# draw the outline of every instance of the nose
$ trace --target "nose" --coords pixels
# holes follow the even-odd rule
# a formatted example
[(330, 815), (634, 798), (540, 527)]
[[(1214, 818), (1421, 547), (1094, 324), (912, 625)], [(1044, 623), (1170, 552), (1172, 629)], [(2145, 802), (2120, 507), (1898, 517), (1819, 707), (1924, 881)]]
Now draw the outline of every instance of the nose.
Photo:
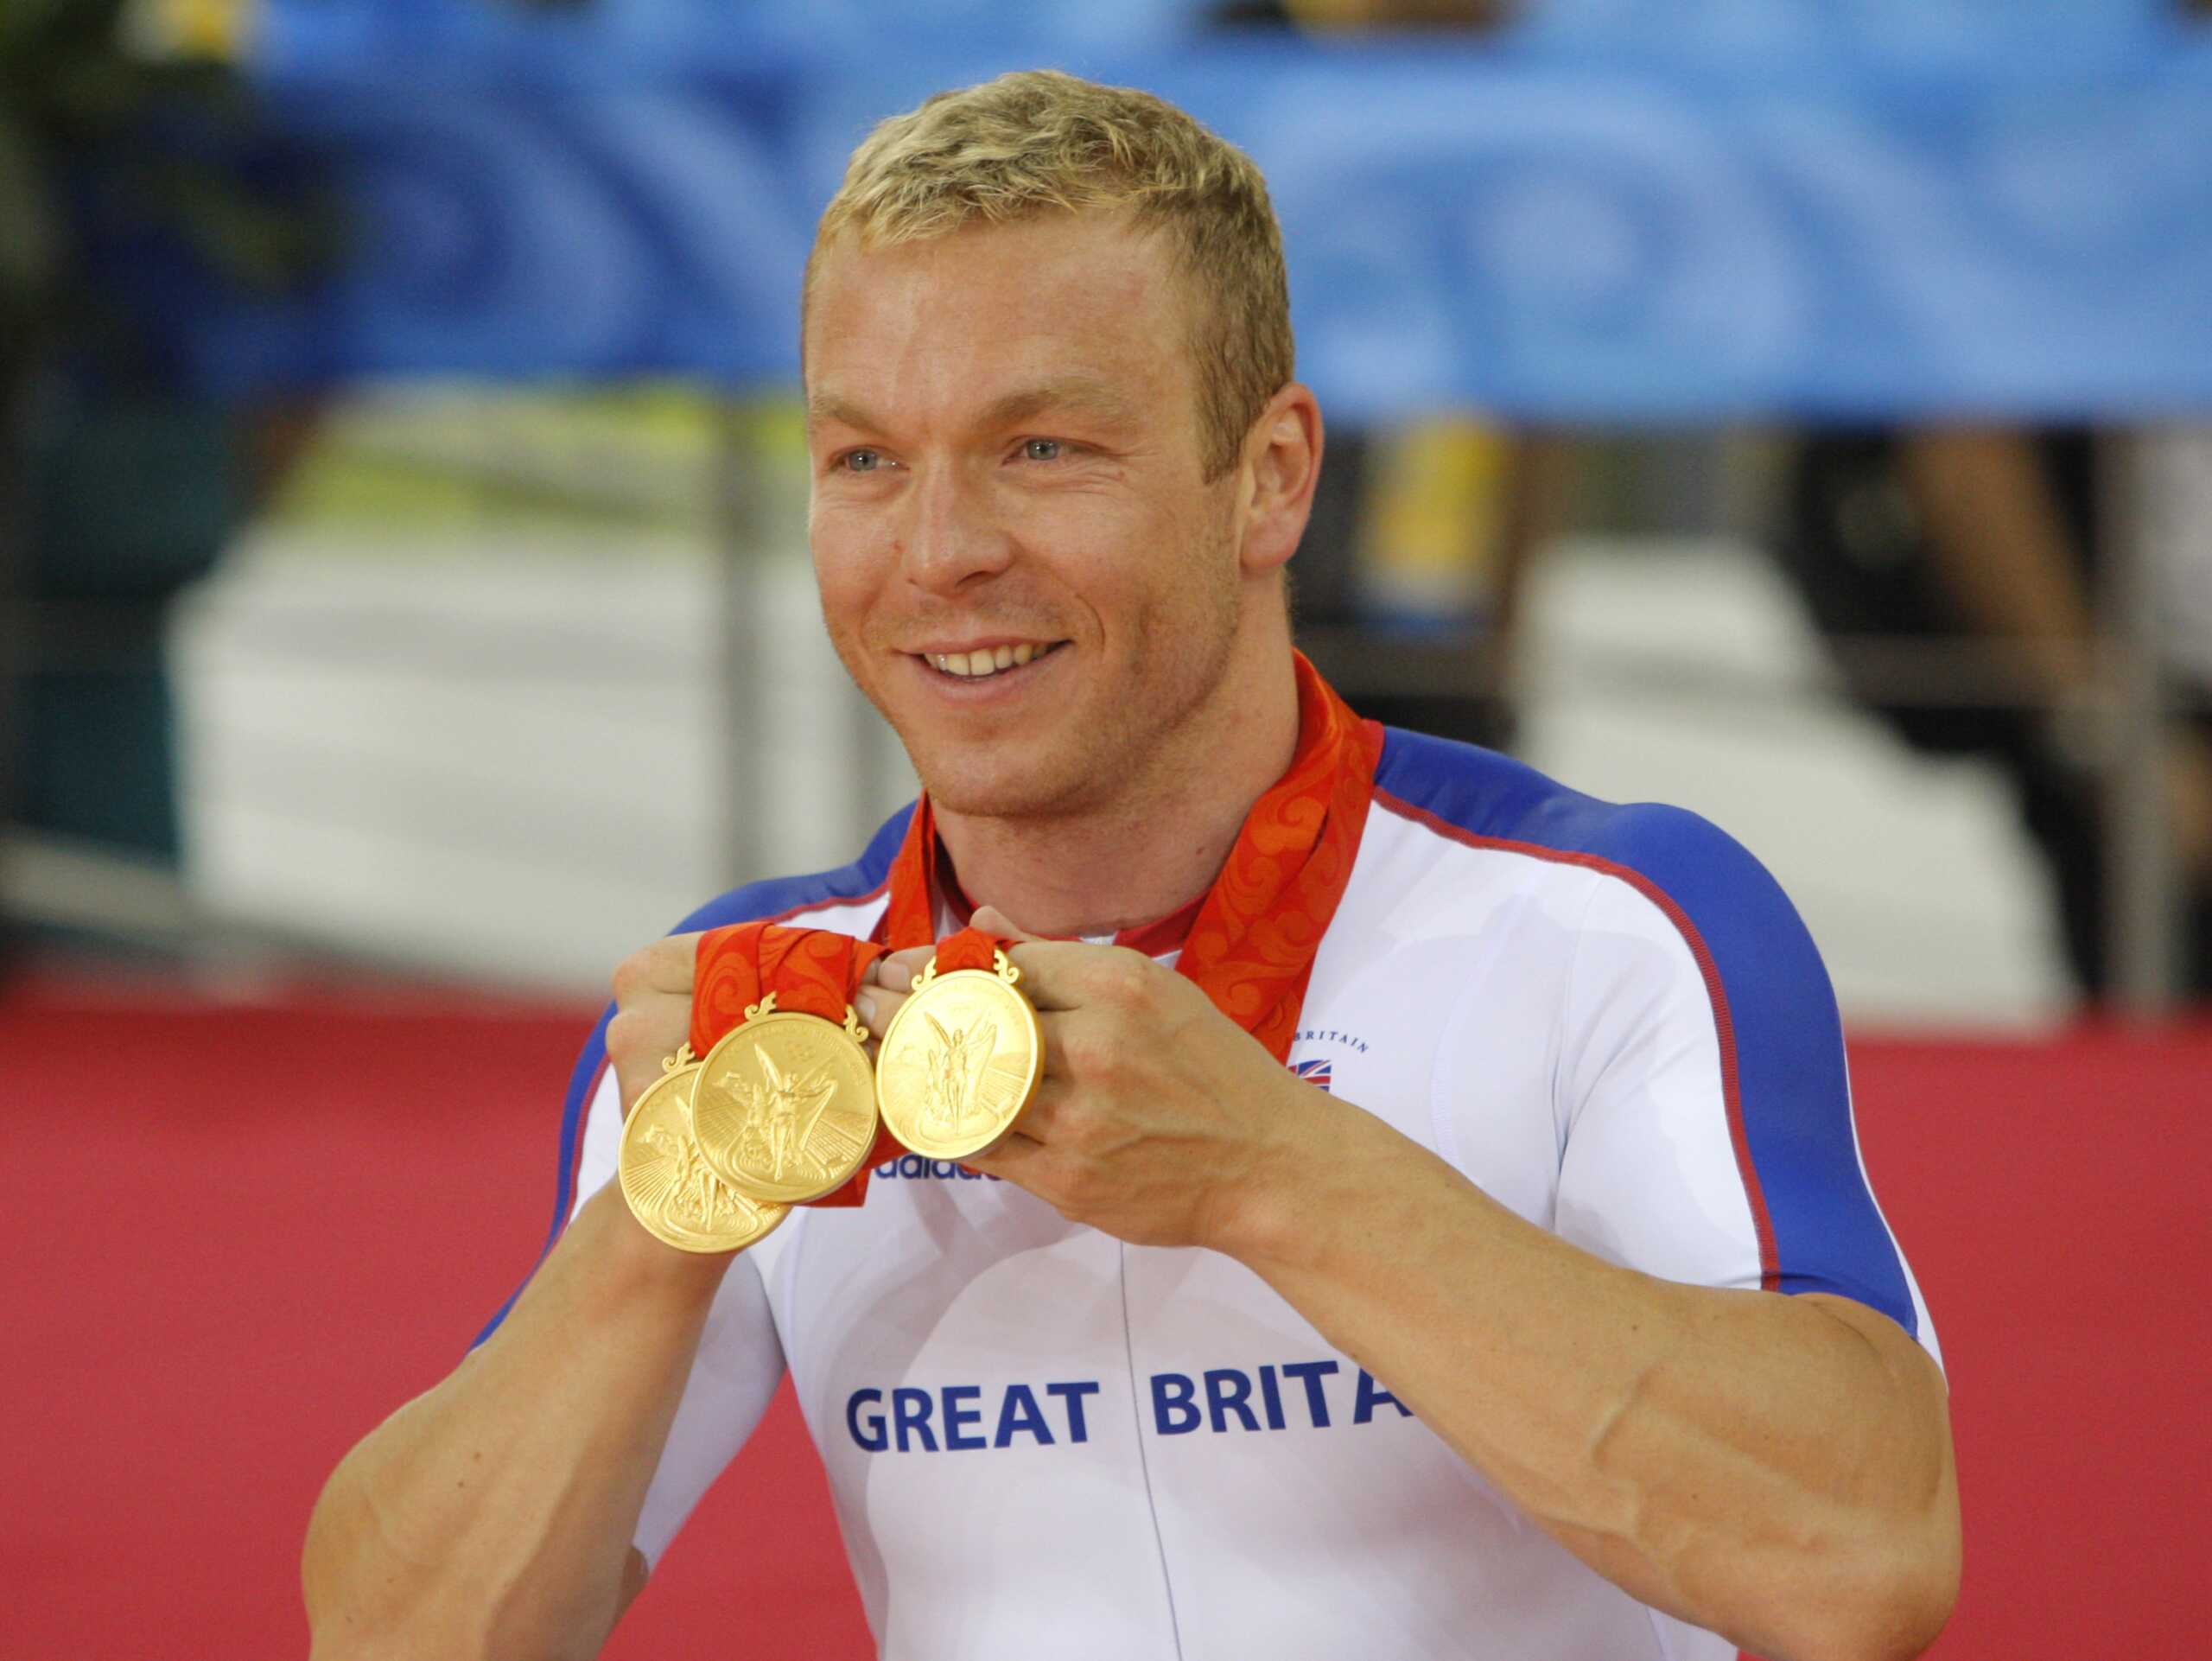
[(906, 521), (900, 528), (899, 554), (907, 578), (918, 587), (936, 594), (950, 595), (978, 579), (1002, 572), (1011, 562), (1013, 541), (991, 512), (982, 490), (964, 479), (957, 464), (923, 468), (906, 496)]

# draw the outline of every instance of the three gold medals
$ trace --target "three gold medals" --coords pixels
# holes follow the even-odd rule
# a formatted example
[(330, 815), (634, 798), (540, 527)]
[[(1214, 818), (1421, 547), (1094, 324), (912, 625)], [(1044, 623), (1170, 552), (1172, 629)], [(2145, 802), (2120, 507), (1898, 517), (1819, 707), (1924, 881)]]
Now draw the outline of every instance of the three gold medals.
[(862, 1170), (877, 1140), (879, 1119), (906, 1148), (932, 1159), (959, 1160), (985, 1152), (1002, 1140), (1033, 1095), (1043, 1067), (1043, 1041), (1034, 1009), (1016, 986), (1020, 973), (988, 938), (968, 932), (948, 941), (912, 983), (912, 994), (891, 1021), (873, 1066), (864, 1047), (869, 1034), (849, 1004), (842, 1022), (778, 1008), (771, 991), (698, 1060), (687, 1045), (664, 1062), (663, 1075), (642, 1093), (625, 1120), (618, 1178), (632, 1212), (654, 1237), (679, 1250), (701, 1253), (741, 1251), (777, 1227), (791, 1206), (831, 1195)]

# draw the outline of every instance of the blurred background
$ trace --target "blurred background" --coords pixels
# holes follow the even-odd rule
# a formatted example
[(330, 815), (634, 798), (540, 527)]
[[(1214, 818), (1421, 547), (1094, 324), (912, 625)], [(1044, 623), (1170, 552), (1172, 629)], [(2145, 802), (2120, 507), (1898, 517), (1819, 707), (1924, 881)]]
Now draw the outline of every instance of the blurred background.
[[(0, 1537), (7, 1655), (298, 1651), (296, 1540), (321, 1475), (377, 1416), (446, 1371), (543, 1239), (564, 1074), (615, 962), (708, 896), (751, 878), (842, 863), (913, 787), (899, 748), (842, 681), (813, 605), (795, 378), (798, 279), (815, 217), (867, 127), (938, 88), (1044, 64), (1160, 92), (1255, 155), (1284, 219), (1301, 364), (1331, 422), (1324, 495), (1297, 568), (1301, 643), (1365, 714), (1508, 749), (1591, 793), (1691, 805), (1748, 843), (1791, 892), (1826, 955), (1853, 1037), (1863, 1141), (1950, 1354), (1968, 1509), (1969, 1587), (1943, 1656), (2060, 1655), (2167, 1642), (2210, 1563), (2177, 1515), (2212, 1445), (2186, 1392), (2212, 1356), (2198, 1165), (2212, 1147), (2212, 14), (2176, 0), (0, 0), (0, 1107), (18, 1135), (0, 1206), (18, 1276), (0, 1321), (47, 1360), (16, 1376), (31, 1434), (0, 1453), (0, 1487), (39, 1497)], [(765, 1549), (831, 1612), (763, 1630), (796, 1651), (866, 1652), (818, 1480), (786, 1402), (725, 1488), (774, 1493), (793, 1519), (765, 1545), (719, 1490), (616, 1641), (619, 1654), (697, 1653), (699, 1624)], [(222, 1518), (248, 1543), (219, 1575), (179, 1536)]]

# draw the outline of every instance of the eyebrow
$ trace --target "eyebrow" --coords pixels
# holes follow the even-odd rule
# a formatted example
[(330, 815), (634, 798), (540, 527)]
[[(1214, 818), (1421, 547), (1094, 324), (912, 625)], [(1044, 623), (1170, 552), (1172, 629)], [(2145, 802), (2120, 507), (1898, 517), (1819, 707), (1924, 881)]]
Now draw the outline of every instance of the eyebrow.
[[(976, 423), (986, 430), (1013, 425), (1056, 410), (1070, 410), (1122, 427), (1135, 424), (1135, 410), (1125, 395), (1096, 377), (1074, 374), (1012, 391), (994, 401), (980, 414)], [(811, 394), (805, 406), (809, 424), (837, 423), (864, 432), (880, 433), (887, 430), (885, 422), (834, 392)]]
[(1065, 409), (1118, 424), (1133, 424), (1135, 413), (1127, 398), (1107, 383), (1090, 376), (1070, 376), (1049, 381), (1031, 388), (1018, 390), (995, 401), (984, 412), (980, 423), (987, 427), (1006, 426), (1025, 421), (1052, 410)]
[(808, 426), (832, 423), (867, 431), (880, 431), (880, 425), (868, 412), (833, 394), (816, 393), (809, 396), (805, 411)]

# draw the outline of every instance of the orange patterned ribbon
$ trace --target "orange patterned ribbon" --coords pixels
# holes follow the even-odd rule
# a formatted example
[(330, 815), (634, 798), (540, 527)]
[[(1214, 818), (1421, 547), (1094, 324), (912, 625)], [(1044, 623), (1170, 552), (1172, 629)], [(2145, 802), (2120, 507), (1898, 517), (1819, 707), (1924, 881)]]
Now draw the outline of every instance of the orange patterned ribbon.
[(936, 971), (940, 975), (964, 970), (994, 971), (996, 953), (1010, 943), (1004, 939), (971, 926), (963, 929), (938, 944), (933, 960)]
[(905, 837), (890, 870), (888, 903), (877, 935), (893, 951), (933, 943), (937, 939), (937, 906), (931, 878), (936, 864), (937, 843), (931, 804), (925, 790), (917, 799)]
[[(833, 931), (794, 929), (756, 921), (708, 931), (697, 943), (690, 1043), (694, 1054), (703, 1057), (724, 1035), (744, 1021), (746, 1010), (772, 991), (778, 1011), (811, 1015), (842, 1024), (859, 983), (884, 948)], [(869, 1168), (902, 1150), (883, 1133), (862, 1168), (846, 1185), (808, 1204), (818, 1206), (851, 1206), (863, 1203)]]
[[(1259, 1040), (1280, 1061), (1287, 1061), (1315, 954), (1349, 879), (1364, 825), (1382, 746), (1382, 728), (1357, 716), (1302, 654), (1295, 654), (1301, 734), (1289, 769), (1255, 804), (1183, 946), (1178, 965), (1232, 1020)], [(936, 907), (931, 888), (937, 841), (927, 794), (918, 803), (893, 869), (882, 938), (893, 950), (928, 944), (935, 938)], [(948, 968), (940, 948), (939, 972)]]

